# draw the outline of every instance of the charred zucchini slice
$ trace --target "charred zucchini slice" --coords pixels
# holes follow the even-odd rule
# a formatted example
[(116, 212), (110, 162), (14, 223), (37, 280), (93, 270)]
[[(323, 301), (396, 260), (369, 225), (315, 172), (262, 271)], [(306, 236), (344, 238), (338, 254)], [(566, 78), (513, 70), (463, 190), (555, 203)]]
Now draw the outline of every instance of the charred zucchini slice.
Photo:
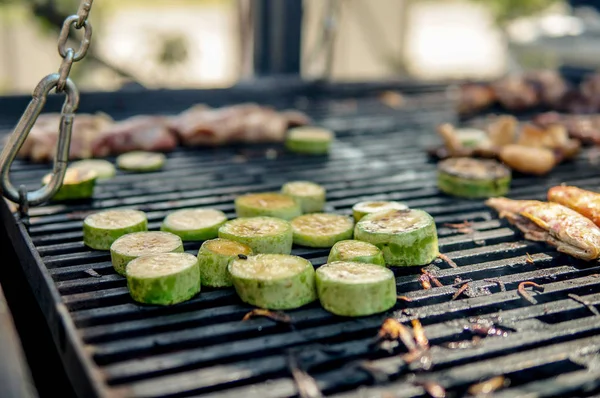
[(434, 220), (429, 214), (421, 210), (408, 209), (406, 210), (390, 210), (369, 214), (356, 224), (355, 231), (355, 239), (371, 243), (378, 247), (383, 253), (387, 266), (410, 266), (425, 265), (430, 263), (439, 255), (437, 232)]
[(88, 216), (84, 219), (83, 226), (83, 241), (85, 245), (94, 249), (101, 250), (109, 250), (113, 242), (125, 234), (147, 230), (147, 218), (144, 212), (136, 210), (123, 209), (121, 210), (112, 210), (95, 213)]
[(354, 223), (350, 218), (342, 215), (323, 213), (313, 213), (304, 215), (294, 218), (291, 222), (293, 230), (293, 239), (295, 244), (311, 247), (322, 248), (328, 248), (333, 246), (336, 242), (352, 238)]
[(334, 244), (329, 254), (327, 262), (330, 263), (338, 261), (354, 262), (374, 264), (378, 265), (385, 266), (385, 260), (381, 251), (381, 250), (371, 243), (355, 240), (343, 240)]
[(488, 159), (458, 158), (451, 158), (440, 162), (438, 165), (438, 188), (443, 192), (450, 195), (468, 198), (484, 198), (504, 195), (509, 191), (511, 180), (511, 172), (507, 167), (494, 160)]
[(133, 151), (117, 156), (117, 166), (122, 170), (138, 172), (150, 172), (162, 169), (166, 161), (166, 157), (164, 154), (160, 153), (141, 151)]
[(315, 272), (311, 263), (306, 259), (296, 256), (280, 254), (259, 254), (245, 259), (239, 258), (232, 261), (229, 266), (229, 270), (236, 291), (243, 302), (262, 308), (277, 310), (278, 309), (292, 309), (300, 307), (317, 299), (315, 284)]
[(294, 181), (284, 184), (281, 190), (283, 194), (290, 196), (298, 202), (301, 208), (302, 213), (312, 213), (321, 212), (323, 209), (325, 204), (326, 192), (324, 187), (315, 183), (307, 181)]
[(134, 259), (146, 255), (174, 252), (184, 252), (182, 240), (176, 235), (167, 232), (149, 231), (144, 232), (136, 232), (125, 235), (117, 239), (110, 247), (111, 261), (115, 271), (121, 275), (125, 275), (125, 270), (128, 263)]
[(201, 291), (200, 274), (197, 258), (191, 254), (183, 253), (162, 253), (139, 257), (131, 261), (127, 266), (126, 271), (127, 285), (131, 296), (135, 301), (146, 304), (165, 305), (170, 305), (186, 301)]
[(371, 315), (389, 310), (395, 305), (397, 298), (395, 278), (393, 272), (384, 267), (372, 264), (363, 264), (352, 262), (337, 261), (323, 265), (316, 270), (316, 278), (317, 292), (321, 304), (326, 310), (336, 315), (352, 317)]
[(289, 222), (281, 219), (270, 217), (249, 217), (230, 220), (220, 227), (218, 232), (219, 238), (227, 239), (242, 243), (250, 247), (254, 253), (263, 253), (290, 254), (293, 242), (293, 235), (292, 228)]
[(179, 210), (169, 214), (164, 220), (161, 226), (161, 231), (169, 232), (179, 236), (184, 241), (199, 241), (216, 238), (218, 235), (218, 230), (227, 220), (227, 216), (221, 211), (214, 209), (199, 209), (187, 209)]
[(330, 145), (334, 138), (334, 133), (331, 131), (323, 128), (311, 126), (304, 126), (291, 129), (286, 136), (285, 145), (289, 151), (297, 153), (315, 155), (328, 154)]
[(87, 159), (78, 161), (72, 163), (70, 167), (72, 169), (88, 171), (89, 170), (96, 172), (98, 180), (103, 180), (110, 179), (115, 176), (116, 172), (115, 166), (110, 162), (106, 160), (100, 159)]
[(225, 239), (218, 238), (210, 240), (204, 242), (199, 250), (198, 255), (201, 277), (201, 282), (203, 286), (220, 287), (232, 286), (231, 277), (227, 268), (230, 263), (234, 260), (241, 257), (248, 257), (253, 253), (250, 247), (241, 243)]
[(364, 201), (356, 204), (352, 207), (354, 220), (357, 222), (363, 217), (368, 214), (386, 210), (403, 210), (408, 209), (408, 206), (402, 203), (394, 201)]
[(279, 193), (271, 192), (267, 193), (263, 193), (249, 194), (240, 196), (235, 199), (235, 206), (237, 217), (249, 217), (264, 216), (280, 218), (285, 220), (289, 220), (302, 214), (299, 204), (290, 196)]
[[(92, 170), (85, 170), (69, 168), (66, 171), (61, 188), (58, 191), (52, 198), (52, 200), (61, 201), (66, 200), (87, 199), (93, 196), (95, 184), (98, 176), (96, 172)], [(43, 177), (42, 184), (47, 185), (50, 181), (52, 176), (49, 174)]]

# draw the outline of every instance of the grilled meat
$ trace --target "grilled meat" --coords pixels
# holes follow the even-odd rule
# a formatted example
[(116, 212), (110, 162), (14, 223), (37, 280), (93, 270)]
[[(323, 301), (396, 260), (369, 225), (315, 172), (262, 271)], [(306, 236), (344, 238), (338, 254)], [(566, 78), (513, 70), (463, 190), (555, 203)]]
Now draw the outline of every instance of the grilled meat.
[(166, 117), (156, 116), (135, 116), (125, 120), (115, 123), (100, 131), (98, 136), (91, 144), (91, 152), (94, 157), (102, 157), (114, 154), (119, 154), (136, 150), (169, 152), (177, 146), (177, 140), (175, 134), (169, 129)]
[[(48, 113), (39, 116), (36, 123), (30, 132), (19, 152), (20, 157), (27, 158), (35, 162), (45, 162), (53, 160), (59, 133), (60, 114), (56, 113)], [(80, 159), (92, 157), (92, 143), (99, 134), (114, 123), (112, 119), (107, 115), (99, 113), (94, 115), (90, 114), (79, 114), (74, 118), (69, 156), (70, 159)]]
[(579, 140), (584, 143), (591, 144), (600, 144), (600, 114), (580, 115), (572, 115), (562, 114), (555, 112), (547, 112), (536, 116), (534, 119), (534, 123), (542, 127), (546, 127), (557, 124), (564, 126), (571, 137)]
[(283, 140), (288, 127), (306, 124), (310, 121), (303, 113), (295, 111), (278, 112), (268, 107), (260, 106), (256, 104), (241, 104), (235, 106), (213, 109), (200, 105), (192, 108), (171, 119), (170, 125), (177, 133), (181, 142), (186, 146), (215, 145), (221, 145), (236, 142), (245, 142), (249, 143), (262, 142), (278, 142)]
[(491, 84), (499, 103), (506, 109), (512, 111), (520, 111), (537, 106), (540, 102), (540, 96), (534, 85), (527, 81), (527, 79), (523, 76), (509, 76)]
[(498, 211), (500, 216), (506, 219), (522, 231), (527, 239), (546, 242), (556, 247), (558, 251), (565, 253), (584, 260), (594, 260), (600, 256), (600, 229), (592, 221), (578, 213), (566, 207), (556, 203), (524, 200), (513, 200), (505, 198), (491, 198), (486, 201), (487, 205)]
[(585, 190), (572, 186), (555, 186), (548, 191), (548, 200), (552, 202), (558, 203), (571, 209), (579, 213), (593, 221), (596, 225), (600, 227), (600, 194), (598, 193)]

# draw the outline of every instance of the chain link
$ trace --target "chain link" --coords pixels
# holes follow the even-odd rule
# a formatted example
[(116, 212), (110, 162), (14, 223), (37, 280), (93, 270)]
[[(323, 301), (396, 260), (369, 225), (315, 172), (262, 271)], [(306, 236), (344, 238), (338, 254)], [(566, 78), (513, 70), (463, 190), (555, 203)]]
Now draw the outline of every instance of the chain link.
[[(93, 0), (81, 0), (77, 13), (66, 18), (62, 26), (58, 40), (58, 52), (63, 59), (58, 72), (46, 76), (39, 82), (34, 91), (32, 99), (0, 154), (0, 183), (1, 193), (9, 199), (19, 203), (21, 213), (27, 213), (28, 207), (44, 203), (52, 197), (61, 187), (67, 166), (74, 114), (79, 105), (79, 91), (69, 76), (72, 65), (84, 58), (91, 43), (92, 27), (87, 19), (92, 6)], [(53, 170), (50, 181), (44, 187), (29, 193), (24, 186), (20, 186), (18, 190), (12, 185), (9, 175), (10, 167), (36, 121), (46, 102), (49, 93), (53, 88), (57, 92), (65, 92), (66, 96), (61, 113), (61, 120)], [(77, 50), (66, 46), (72, 26), (77, 30), (83, 29), (83, 36)]]

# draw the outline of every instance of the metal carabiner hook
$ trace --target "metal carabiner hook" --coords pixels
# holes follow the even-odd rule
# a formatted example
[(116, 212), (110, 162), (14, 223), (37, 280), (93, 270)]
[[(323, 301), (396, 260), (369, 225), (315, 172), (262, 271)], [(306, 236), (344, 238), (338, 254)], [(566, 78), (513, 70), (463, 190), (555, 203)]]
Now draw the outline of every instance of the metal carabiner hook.
[[(3, 195), (13, 202), (19, 202), (19, 192), (11, 183), (9, 173), (11, 165), (46, 103), (49, 92), (56, 87), (60, 78), (60, 74), (54, 73), (43, 78), (33, 91), (32, 98), (21, 118), (0, 154), (0, 184)], [(74, 114), (78, 107), (79, 101), (79, 92), (76, 86), (71, 80), (67, 78), (65, 87), (66, 97), (61, 112), (60, 127), (52, 175), (48, 184), (35, 191), (27, 193), (26, 198), (28, 205), (35, 206), (45, 202), (51, 198), (61, 187), (67, 167)]]

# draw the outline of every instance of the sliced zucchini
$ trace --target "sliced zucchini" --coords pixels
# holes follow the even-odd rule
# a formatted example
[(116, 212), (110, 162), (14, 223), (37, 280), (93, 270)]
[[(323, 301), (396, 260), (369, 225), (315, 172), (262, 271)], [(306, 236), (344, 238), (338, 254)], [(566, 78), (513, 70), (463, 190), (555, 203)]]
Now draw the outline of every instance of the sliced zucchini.
[(293, 235), (292, 228), (289, 222), (281, 219), (270, 217), (249, 217), (230, 220), (220, 227), (218, 233), (219, 238), (227, 239), (242, 243), (250, 247), (254, 253), (267, 253), (290, 254), (293, 242)]
[(321, 305), (328, 311), (336, 315), (353, 317), (370, 315), (383, 312), (393, 308), (397, 300), (396, 284), (393, 272), (387, 268), (372, 264), (361, 264), (353, 262), (337, 261), (320, 266), (316, 272), (316, 282), (318, 295)]
[(179, 236), (184, 241), (199, 241), (216, 238), (218, 234), (218, 230), (227, 220), (227, 216), (221, 211), (214, 209), (205, 209), (199, 208), (197, 209), (187, 209), (179, 210), (169, 214), (164, 220), (161, 226), (161, 231), (169, 232)]
[(147, 218), (145, 213), (137, 210), (124, 209), (122, 210), (113, 210), (105, 211), (89, 215), (84, 219), (83, 226), (83, 241), (85, 245), (94, 249), (101, 250), (109, 250), (113, 242), (125, 234), (147, 230)]
[(327, 262), (330, 263), (337, 261), (347, 261), (373, 264), (385, 266), (385, 260), (381, 251), (381, 250), (371, 243), (355, 240), (343, 240), (334, 244), (329, 254)]
[(121, 275), (125, 275), (125, 270), (128, 263), (132, 260), (141, 256), (153, 254), (176, 252), (184, 252), (182, 240), (179, 236), (167, 232), (149, 231), (131, 233), (123, 236), (114, 241), (110, 248), (111, 257), (111, 261), (115, 271)]
[(302, 214), (299, 204), (290, 196), (279, 193), (265, 193), (249, 194), (240, 196), (235, 199), (235, 206), (237, 217), (247, 217), (266, 216), (280, 218), (285, 220), (289, 220)]
[(363, 217), (367, 214), (387, 210), (405, 210), (409, 207), (402, 203), (394, 201), (364, 201), (356, 204), (352, 207), (354, 220), (357, 222)]
[(294, 218), (291, 222), (293, 230), (293, 240), (295, 244), (311, 247), (324, 248), (332, 247), (336, 242), (352, 238), (354, 225), (353, 221), (348, 217), (342, 215), (323, 213), (313, 213), (304, 215)]
[(131, 296), (135, 301), (147, 304), (170, 305), (186, 301), (201, 291), (200, 274), (197, 258), (191, 254), (183, 253), (162, 253), (139, 257), (131, 261), (126, 268), (127, 285)]
[[(58, 191), (51, 199), (59, 201), (66, 200), (85, 199), (92, 198), (97, 177), (98, 176), (96, 172), (91, 170), (83, 170), (68, 168), (66, 171), (61, 188)], [(46, 185), (50, 182), (52, 175), (48, 174), (42, 179), (42, 184)]]
[(78, 161), (72, 163), (70, 167), (71, 169), (82, 170), (89, 170), (97, 172), (98, 180), (110, 179), (116, 175), (116, 169), (114, 165), (110, 162), (106, 160), (100, 159), (86, 159)]
[(241, 243), (225, 239), (218, 238), (205, 241), (201, 246), (198, 253), (198, 258), (201, 276), (201, 282), (203, 286), (220, 287), (232, 286), (232, 281), (228, 269), (228, 265), (236, 258), (252, 255), (252, 249), (248, 246)]
[(437, 232), (434, 220), (429, 214), (421, 210), (411, 209), (404, 210), (389, 210), (370, 214), (361, 219), (355, 226), (355, 239), (371, 243), (378, 247), (383, 253), (387, 266), (408, 266), (425, 265), (430, 263), (439, 255)]
[(166, 158), (164, 154), (160, 153), (141, 151), (133, 151), (118, 156), (116, 160), (118, 167), (123, 170), (139, 172), (147, 172), (156, 171), (162, 169), (166, 161)]
[(450, 195), (469, 198), (484, 198), (504, 195), (509, 191), (511, 180), (511, 174), (510, 169), (495, 160), (487, 159), (459, 158), (451, 158), (440, 162), (438, 165), (438, 188), (443, 192)]
[(228, 267), (236, 291), (242, 301), (261, 308), (277, 310), (298, 308), (317, 299), (315, 284), (315, 272), (311, 263), (302, 257), (280, 254), (259, 254), (245, 259), (239, 258), (232, 261)]
[(323, 128), (311, 126), (303, 126), (290, 129), (286, 137), (285, 145), (288, 150), (292, 152), (304, 154), (319, 155), (327, 154), (329, 150), (330, 145), (334, 138), (334, 133), (331, 131)]
[(295, 181), (284, 184), (281, 190), (283, 194), (290, 196), (298, 202), (301, 208), (302, 213), (311, 213), (320, 212), (323, 210), (325, 203), (325, 199), (326, 193), (325, 188), (315, 183), (307, 181)]

